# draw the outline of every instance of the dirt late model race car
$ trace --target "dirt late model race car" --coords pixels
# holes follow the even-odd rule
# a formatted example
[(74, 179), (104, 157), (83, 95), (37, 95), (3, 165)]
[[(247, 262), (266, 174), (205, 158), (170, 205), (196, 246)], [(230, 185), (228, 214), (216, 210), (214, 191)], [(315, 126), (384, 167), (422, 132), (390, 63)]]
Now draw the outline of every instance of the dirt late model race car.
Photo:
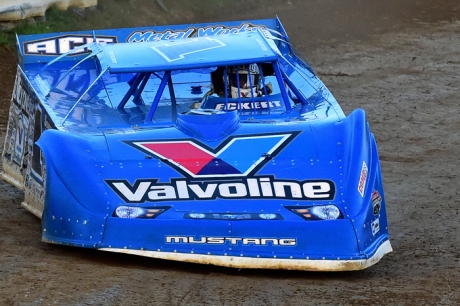
[(306, 62), (298, 56), (278, 18), (261, 20), (60, 33), (18, 36), (19, 62), (3, 153), (3, 179), (24, 190), (23, 206), (42, 219), (42, 240), (46, 242), (166, 259), (241, 268), (286, 269), (320, 271), (360, 270), (371, 266), (392, 250), (389, 240), (381, 172), (375, 140), (361, 108), (345, 116), (335, 99)]

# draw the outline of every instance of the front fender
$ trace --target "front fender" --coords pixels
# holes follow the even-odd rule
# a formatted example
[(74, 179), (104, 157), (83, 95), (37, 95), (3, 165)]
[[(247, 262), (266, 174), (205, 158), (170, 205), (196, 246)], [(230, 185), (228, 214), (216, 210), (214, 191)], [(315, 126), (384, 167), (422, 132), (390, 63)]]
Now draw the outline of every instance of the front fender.
[(42, 239), (47, 242), (62, 243), (87, 247), (95, 247), (102, 239), (107, 212), (107, 202), (105, 198), (106, 188), (100, 177), (100, 168), (96, 164), (109, 161), (107, 147), (103, 136), (92, 136), (84, 137), (56, 130), (46, 130), (37, 142), (44, 155), (46, 162), (46, 179), (44, 208), (42, 220)]
[[(341, 200), (345, 211), (346, 217), (352, 221), (355, 230), (360, 251), (364, 253), (375, 248), (388, 239), (388, 233), (385, 201), (382, 178), (379, 159), (376, 142), (374, 136), (371, 132), (362, 109), (357, 109), (346, 119), (336, 125), (339, 137), (338, 156), (343, 162), (343, 192), (341, 192)], [(375, 208), (378, 204), (378, 210)]]

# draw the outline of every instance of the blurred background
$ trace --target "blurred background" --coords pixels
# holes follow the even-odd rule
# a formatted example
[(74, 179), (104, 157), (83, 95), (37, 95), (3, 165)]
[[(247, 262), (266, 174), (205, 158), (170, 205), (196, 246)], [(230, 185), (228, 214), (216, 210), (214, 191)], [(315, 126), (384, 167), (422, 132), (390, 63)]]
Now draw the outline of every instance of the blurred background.
[(24, 34), (89, 29), (114, 28), (184, 23), (269, 18), (278, 15), (291, 37), (292, 42), (302, 51), (312, 50), (324, 44), (334, 45), (339, 42), (366, 39), (370, 35), (399, 30), (405, 27), (440, 21), (456, 21), (459, 17), (460, 1), (456, 0), (325, 0), (273, 0), (269, 1), (255, 0), (187, 0), (53, 0), (1, 0), (0, 5), (0, 44), (6, 45), (14, 40), (14, 33)]

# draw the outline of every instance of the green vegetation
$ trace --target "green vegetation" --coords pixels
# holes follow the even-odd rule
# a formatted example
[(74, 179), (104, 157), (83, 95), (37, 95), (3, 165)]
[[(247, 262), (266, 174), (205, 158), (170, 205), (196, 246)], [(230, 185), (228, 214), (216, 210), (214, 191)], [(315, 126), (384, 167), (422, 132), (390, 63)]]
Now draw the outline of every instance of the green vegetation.
[(72, 31), (94, 29), (131, 27), (180, 23), (187, 23), (223, 20), (229, 20), (231, 13), (238, 19), (242, 19), (245, 13), (254, 11), (260, 4), (260, 0), (189, 0), (185, 1), (181, 0), (98, 0), (97, 7), (86, 9), (83, 13), (73, 9), (65, 11), (60, 10), (55, 7), (49, 8), (44, 18), (31, 18), (17, 22), (15, 28), (11, 30), (0, 32), (0, 46), (14, 49), (16, 34), (30, 34)]
[(0, 48), (9, 48), (10, 42), (10, 36), (7, 34), (3, 32), (0, 32)]
[(27, 34), (47, 33), (52, 32), (68, 31), (77, 29), (81, 18), (74, 12), (70, 10), (66, 11), (62, 11), (53, 6), (46, 13), (46, 17), (41, 20), (31, 18), (17, 22), (15, 28), (11, 30), (0, 32), (0, 46), (10, 48), (14, 47), (16, 34), (20, 35)]

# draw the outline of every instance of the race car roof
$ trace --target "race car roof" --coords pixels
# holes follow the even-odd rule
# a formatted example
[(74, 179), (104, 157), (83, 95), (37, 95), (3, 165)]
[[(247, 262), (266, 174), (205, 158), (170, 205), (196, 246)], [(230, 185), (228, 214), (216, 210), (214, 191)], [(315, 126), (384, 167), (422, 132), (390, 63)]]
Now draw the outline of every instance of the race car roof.
[(209, 67), (226, 66), (237, 64), (248, 64), (258, 62), (269, 62), (277, 59), (276, 53), (262, 33), (258, 31), (209, 37), (200, 37), (167, 41), (109, 44), (102, 46), (102, 51), (97, 56), (102, 68), (108, 69), (110, 73), (166, 71)]

